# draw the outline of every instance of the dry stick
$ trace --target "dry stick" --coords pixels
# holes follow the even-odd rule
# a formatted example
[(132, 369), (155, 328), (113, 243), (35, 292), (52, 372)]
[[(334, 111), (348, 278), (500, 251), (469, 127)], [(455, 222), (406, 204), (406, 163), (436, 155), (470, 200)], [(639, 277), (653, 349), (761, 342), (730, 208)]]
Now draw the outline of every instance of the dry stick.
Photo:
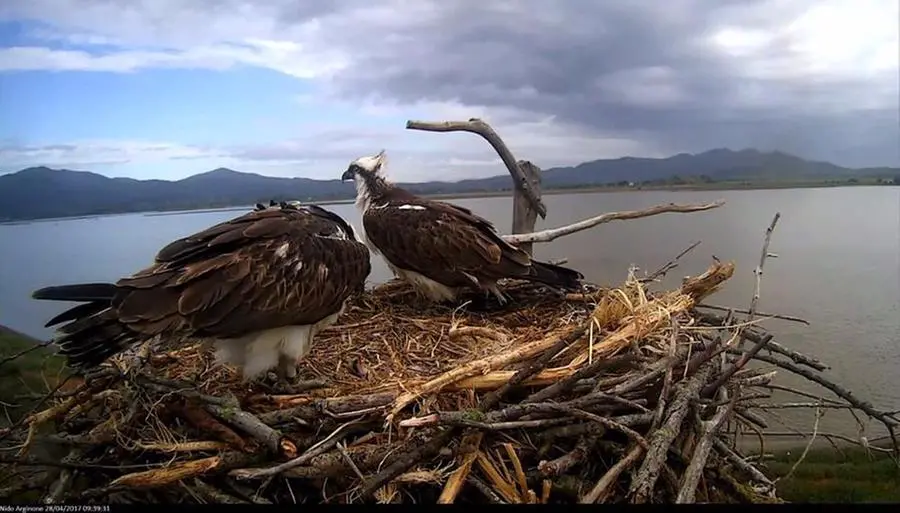
[(153, 389), (165, 393), (176, 393), (181, 396), (190, 399), (196, 399), (209, 404), (225, 407), (237, 407), (237, 401), (232, 397), (224, 398), (201, 394), (196, 390), (197, 386), (191, 383), (167, 379), (151, 375), (144, 373), (134, 375), (134, 381), (143, 387)]
[(672, 368), (676, 366), (687, 356), (688, 352), (687, 348), (683, 348), (676, 351), (675, 356), (668, 356), (650, 365), (643, 373), (632, 379), (614, 387), (608, 393), (612, 395), (622, 395), (640, 388), (648, 383), (652, 382)]
[(359, 423), (350, 421), (341, 425), (327, 437), (306, 450), (303, 454), (289, 461), (270, 467), (255, 469), (238, 469), (233, 471), (228, 475), (243, 480), (274, 476), (287, 470), (304, 464), (335, 446), (339, 441), (356, 427)]
[[(561, 408), (581, 409), (605, 402), (624, 403), (630, 407), (642, 408), (632, 401), (601, 392), (591, 392), (593, 393), (560, 403), (551, 402), (519, 404), (512, 405), (500, 410), (496, 410), (485, 413), (481, 412), (479, 423), (491, 424), (512, 421), (528, 415), (552, 413), (558, 413)], [(420, 417), (411, 418), (401, 422), (400, 427), (419, 427), (440, 424), (455, 424), (472, 420), (473, 412), (469, 411), (443, 411)]]
[[(853, 395), (850, 391), (820, 376), (809, 370), (792, 363), (767, 355), (757, 354), (754, 359), (777, 366), (803, 377), (820, 385), (826, 388), (834, 393), (868, 415), (882, 422), (886, 427), (891, 428), (900, 425), (896, 420), (892, 419), (883, 412), (874, 408), (873, 404), (862, 400)], [(736, 350), (729, 350), (730, 353)]]
[[(536, 403), (557, 396), (574, 386), (580, 379), (595, 375), (602, 371), (617, 368), (634, 362), (638, 357), (633, 353), (615, 357), (608, 360), (599, 360), (586, 367), (581, 368), (572, 375), (529, 396), (521, 403)], [(546, 476), (553, 476), (562, 474), (583, 461), (593, 449), (603, 432), (580, 436), (573, 450), (560, 457), (553, 460), (540, 462), (538, 467), (541, 473)]]
[(734, 373), (742, 369), (762, 348), (766, 346), (773, 337), (771, 334), (767, 334), (747, 352), (742, 354), (739, 360), (733, 364), (712, 383), (703, 388), (701, 395), (707, 397), (712, 395), (730, 379)]
[[(767, 317), (801, 323), (806, 325), (810, 325), (809, 321), (798, 317), (781, 314), (763, 313), (765, 312), (756, 311), (756, 315), (763, 317)], [(751, 312), (747, 309), (742, 309), (731, 307), (727, 307), (711, 304), (703, 303), (695, 306), (699, 308), (704, 308), (721, 311), (730, 311), (735, 313), (748, 314)]]
[(730, 448), (726, 443), (719, 439), (713, 441), (715, 447), (728, 461), (732, 462), (735, 466), (751, 475), (756, 480), (768, 486), (775, 485), (768, 477)]
[(759, 385), (759, 388), (763, 388), (773, 390), (786, 392), (808, 398), (814, 399), (818, 401), (822, 401), (826, 404), (845, 404), (838, 401), (821, 397), (815, 394), (782, 385), (774, 384), (767, 384), (765, 385)]
[(579, 438), (573, 450), (559, 457), (549, 461), (543, 460), (538, 463), (538, 470), (542, 476), (549, 477), (553, 477), (565, 474), (568, 470), (582, 462), (589, 454), (602, 433), (589, 436), (583, 436)]
[[(861, 441), (842, 434), (832, 433), (818, 432), (816, 436), (830, 441), (835, 440), (846, 442), (850, 444), (859, 446), (875, 452), (891, 453), (893, 450), (889, 448), (883, 448), (871, 445), (874, 441), (870, 441), (867, 445)], [(765, 432), (765, 437), (794, 437), (807, 438), (813, 435), (811, 432), (805, 432), (797, 430), (791, 431), (769, 431)], [(890, 434), (875, 440), (890, 439)]]
[(494, 148), (509, 171), (517, 189), (522, 191), (535, 211), (545, 220), (547, 211), (546, 207), (538, 197), (513, 155), (490, 125), (478, 118), (471, 118), (467, 121), (430, 122), (407, 120), (406, 129), (436, 132), (446, 132), (463, 131), (473, 133), (481, 136)]
[(806, 457), (817, 436), (820, 420), (823, 414), (822, 410), (816, 408), (815, 413), (815, 420), (813, 428), (813, 432), (801, 455), (788, 472), (783, 478), (778, 478), (776, 482), (789, 479)]
[(604, 371), (610, 370), (614, 370), (632, 363), (637, 360), (637, 356), (633, 352), (628, 354), (615, 357), (605, 360), (599, 360), (585, 367), (583, 367), (571, 375), (560, 380), (555, 383), (535, 392), (522, 401), (522, 403), (534, 403), (541, 402), (559, 395), (566, 392), (573, 387), (579, 380), (591, 377)]
[(677, 436), (684, 419), (688, 411), (691, 400), (697, 397), (703, 384), (707, 379), (712, 369), (711, 364), (707, 363), (699, 369), (697, 373), (686, 382), (682, 382), (669, 409), (668, 417), (660, 429), (654, 432), (648, 453), (632, 482), (629, 492), (633, 503), (646, 502), (652, 494), (661, 469), (665, 462), (670, 446)]
[(460, 492), (470, 473), (473, 465), (478, 454), (478, 449), (484, 434), (480, 432), (475, 432), (464, 438), (460, 445), (472, 448), (468, 453), (464, 454), (459, 457), (460, 465), (449, 477), (437, 501), (438, 504), (449, 504), (453, 503)]
[[(361, 498), (367, 498), (371, 496), (385, 484), (407, 470), (421, 460), (439, 452), (451, 439), (456, 433), (457, 427), (452, 427), (440, 433), (427, 443), (423, 445), (419, 445), (411, 452), (400, 456), (397, 461), (377, 474), (372, 479), (361, 491)], [(541, 371), (557, 353), (578, 339), (588, 329), (584, 326), (576, 329), (560, 339), (556, 344), (545, 350), (541, 357), (515, 373), (509, 381), (499, 389), (483, 398), (478, 407), (479, 411), (483, 413), (496, 405), (509, 390)]]
[(205, 404), (205, 408), (214, 415), (262, 443), (274, 454), (283, 454), (291, 458), (296, 452), (296, 446), (282, 435), (281, 432), (266, 425), (255, 416), (237, 408), (227, 408), (212, 404)]
[(11, 362), (34, 351), (41, 349), (53, 344), (52, 340), (35, 344), (28, 348), (17, 353), (4, 358), (0, 359), (0, 367), (7, 363)]
[(520, 234), (504, 235), (502, 239), (512, 244), (518, 244), (530, 242), (549, 242), (558, 238), (616, 220), (624, 220), (648, 217), (665, 213), (690, 213), (709, 210), (720, 207), (725, 204), (723, 199), (713, 203), (705, 204), (677, 204), (659, 205), (642, 210), (612, 212), (603, 214), (564, 226), (527, 234)]
[[(780, 217), (780, 212), (777, 211), (766, 231), (764, 240), (758, 265), (754, 270), (756, 280), (754, 294), (749, 308), (747, 322), (752, 322), (756, 314), (756, 310), (760, 295), (761, 279), (765, 263), (770, 256), (769, 249), (772, 234)], [(742, 325), (738, 330), (739, 337), (737, 347), (742, 348), (744, 344), (744, 340), (743, 333), (744, 329)]]
[(811, 402), (801, 402), (799, 403), (771, 403), (754, 403), (749, 406), (752, 408), (765, 410), (770, 409), (784, 409), (803, 408), (807, 409), (811, 408), (832, 409), (851, 409), (855, 408), (853, 405), (847, 404), (822, 403), (822, 404)]
[[(787, 357), (796, 363), (812, 368), (819, 371), (823, 371), (830, 370), (831, 367), (815, 358), (785, 347), (770, 339), (766, 347), (767, 351), (777, 353)], [(753, 341), (748, 334), (748, 340)]]
[(645, 277), (638, 280), (639, 282), (644, 283), (651, 282), (658, 278), (663, 276), (676, 267), (679, 260), (688, 253), (697, 247), (702, 242), (698, 240), (679, 253), (678, 255), (650, 274)]
[(538, 358), (531, 361), (529, 365), (520, 370), (505, 384), (498, 389), (487, 394), (484, 398), (482, 404), (481, 411), (486, 411), (491, 409), (498, 404), (501, 398), (513, 388), (519, 385), (529, 378), (535, 375), (545, 368), (558, 353), (579, 339), (587, 332), (588, 325), (577, 328), (561, 339), (553, 346), (547, 350)]
[(900, 456), (900, 442), (897, 437), (895, 428), (900, 425), (900, 421), (877, 409), (869, 402), (858, 399), (848, 390), (808, 370), (789, 362), (783, 361), (771, 356), (756, 354), (755, 359), (772, 364), (806, 378), (823, 386), (868, 415), (882, 422), (888, 430), (892, 443), (893, 451), (896, 456)]
[[(783, 346), (774, 341), (770, 340), (766, 348), (768, 351), (777, 353), (787, 357), (796, 363), (807, 366), (816, 370), (821, 371), (829, 370), (830, 366), (811, 356), (796, 351)], [(724, 317), (713, 314), (699, 313), (699, 321), (714, 325), (724, 326), (729, 324)], [(746, 330), (742, 333), (745, 339), (755, 343), (759, 342), (765, 334), (752, 330)]]
[(202, 481), (198, 478), (194, 478), (193, 485), (197, 488), (199, 493), (204, 496), (205, 499), (213, 503), (224, 504), (249, 504), (249, 501), (244, 500), (233, 496), (214, 487)]
[(621, 473), (636, 463), (644, 452), (644, 448), (639, 445), (635, 445), (627, 455), (609, 469), (590, 491), (585, 495), (579, 499), (579, 503), (584, 504), (603, 502), (608, 494), (609, 490), (616, 481)]
[[(389, 414), (385, 417), (385, 425), (392, 423), (394, 416), (425, 393), (433, 392), (479, 374), (484, 375), (489, 371), (514, 361), (519, 361), (534, 357), (560, 345), (561, 341), (566, 339), (575, 331), (587, 329), (583, 327), (575, 330), (571, 330), (565, 335), (561, 335), (562, 328), (541, 339), (519, 346), (508, 352), (471, 361), (437, 376), (409, 391), (403, 393), (394, 400)], [(529, 370), (531, 366), (513, 374), (508, 381), (523, 382), (529, 377), (521, 377), (523, 373)], [(490, 397), (499, 397), (495, 394)]]
[[(708, 421), (701, 421), (702, 429), (701, 439), (694, 449), (694, 453), (684, 474), (683, 483), (676, 498), (676, 503), (694, 503), (696, 490), (699, 483), (708, 458), (719, 430), (727, 416), (731, 413), (737, 394), (728, 404), (718, 407), (712, 419)], [(725, 389), (720, 389), (723, 399), (728, 398)]]

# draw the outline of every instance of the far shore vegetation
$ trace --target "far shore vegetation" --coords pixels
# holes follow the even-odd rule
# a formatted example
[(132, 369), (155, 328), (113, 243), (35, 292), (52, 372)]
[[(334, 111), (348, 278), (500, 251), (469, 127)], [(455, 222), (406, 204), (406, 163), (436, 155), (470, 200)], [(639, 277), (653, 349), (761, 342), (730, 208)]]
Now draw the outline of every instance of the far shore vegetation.
[[(900, 177), (862, 176), (843, 179), (771, 180), (739, 180), (717, 181), (705, 175), (684, 177), (676, 175), (667, 179), (653, 180), (638, 183), (625, 181), (607, 184), (548, 188), (541, 191), (544, 195), (654, 191), (718, 191), (791, 189), (869, 186), (900, 186)], [(257, 203), (268, 204), (270, 200), (312, 202), (323, 205), (349, 204), (355, 200), (351, 197), (320, 196), (316, 197), (276, 197), (252, 198), (239, 202), (231, 200), (135, 210), (104, 209), (62, 217), (44, 218), (0, 219), (0, 224), (16, 224), (40, 221), (83, 219), (109, 215), (143, 213), (149, 215), (171, 215), (188, 212), (195, 213), (233, 209), (238, 210)], [(509, 196), (512, 191), (511, 187), (487, 190), (421, 194), (426, 197), (438, 199), (457, 199), (503, 197)]]
[[(861, 448), (842, 446), (839, 451), (829, 446), (813, 447), (792, 473), (792, 469), (803, 451), (803, 442), (798, 447), (779, 451), (767, 456), (763, 467), (771, 478), (788, 477), (777, 482), (778, 494), (784, 501), (802, 503), (900, 503), (900, 467), (888, 454), (874, 452), (868, 453)], [(64, 362), (51, 347), (42, 346), (35, 349), (35, 344), (43, 344), (38, 340), (0, 325), (0, 400), (3, 410), (0, 421), (0, 428), (7, 427), (29, 413), (48, 392), (54, 388), (65, 375)], [(10, 357), (20, 354), (18, 358), (8, 361)], [(38, 496), (28, 496), (32, 500), (38, 500)]]

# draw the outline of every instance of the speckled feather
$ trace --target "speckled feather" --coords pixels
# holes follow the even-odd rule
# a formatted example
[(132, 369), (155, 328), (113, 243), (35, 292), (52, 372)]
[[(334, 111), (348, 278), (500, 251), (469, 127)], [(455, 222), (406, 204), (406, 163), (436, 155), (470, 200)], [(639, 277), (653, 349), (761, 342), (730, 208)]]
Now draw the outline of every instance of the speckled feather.
[(516, 278), (537, 281), (554, 286), (572, 289), (580, 287), (581, 272), (533, 260), (528, 253), (502, 239), (490, 222), (467, 209), (450, 203), (419, 197), (387, 181), (383, 174), (385, 156), (383, 151), (376, 156), (359, 158), (349, 166), (342, 179), (354, 179), (357, 189), (357, 205), (362, 211), (363, 228), (370, 247), (382, 255), (396, 275), (415, 282), (434, 299), (452, 299), (455, 294), (451, 289), (473, 286), (497, 293), (496, 282), (504, 278)]
[[(57, 341), (76, 365), (94, 365), (130, 344), (157, 335), (221, 338), (235, 338), (281, 326), (313, 324), (338, 312), (347, 296), (362, 291), (371, 268), (368, 249), (354, 237), (351, 227), (340, 217), (315, 206), (287, 207), (256, 210), (170, 243), (158, 252), (153, 265), (117, 282), (110, 299), (77, 306), (54, 319), (60, 323), (68, 315), (72, 322), (59, 328), (64, 335)], [(49, 288), (34, 293), (38, 299), (67, 299)]]

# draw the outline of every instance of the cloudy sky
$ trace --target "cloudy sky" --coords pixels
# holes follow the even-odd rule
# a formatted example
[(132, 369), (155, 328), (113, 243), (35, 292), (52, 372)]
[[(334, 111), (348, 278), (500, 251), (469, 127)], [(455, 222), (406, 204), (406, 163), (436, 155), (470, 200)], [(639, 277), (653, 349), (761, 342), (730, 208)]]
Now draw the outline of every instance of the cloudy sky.
[(898, 117), (898, 0), (884, 0), (446, 0), (2, 0), (0, 8), (0, 173), (35, 165), (91, 170), (110, 176), (175, 179), (222, 166), (269, 175), (337, 178), (350, 160), (385, 148), (391, 160), (390, 174), (400, 180), (454, 179), (503, 173), (501, 164), (485, 142), (471, 133), (439, 134), (404, 130), (406, 119), (439, 120), (481, 117), (491, 122), (517, 155), (545, 168), (617, 156), (665, 156), (720, 147), (776, 149), (851, 166), (900, 165), (900, 121)]

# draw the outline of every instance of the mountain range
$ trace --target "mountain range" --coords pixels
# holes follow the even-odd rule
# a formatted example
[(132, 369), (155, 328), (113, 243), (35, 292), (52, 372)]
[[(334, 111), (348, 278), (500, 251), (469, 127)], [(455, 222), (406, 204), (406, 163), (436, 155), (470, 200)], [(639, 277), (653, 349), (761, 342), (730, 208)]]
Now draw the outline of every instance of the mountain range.
[[(33, 167), (0, 177), (0, 221), (41, 219), (132, 212), (183, 210), (248, 205), (273, 199), (297, 199), (307, 201), (351, 199), (355, 192), (352, 184), (331, 180), (269, 177), (222, 168), (175, 181), (111, 178), (91, 172)], [(552, 168), (542, 171), (542, 186), (545, 190), (621, 184), (675, 184), (695, 182), (788, 182), (846, 180), (857, 177), (880, 177), (900, 180), (900, 168), (882, 168), (851, 169), (825, 162), (811, 161), (782, 152), (763, 152), (752, 149), (739, 150), (716, 149), (697, 154), (682, 153), (666, 158), (647, 158), (629, 157), (590, 161), (571, 167)], [(417, 194), (455, 194), (509, 190), (513, 187), (509, 176), (504, 173), (496, 176), (452, 182), (427, 182), (398, 184)]]

